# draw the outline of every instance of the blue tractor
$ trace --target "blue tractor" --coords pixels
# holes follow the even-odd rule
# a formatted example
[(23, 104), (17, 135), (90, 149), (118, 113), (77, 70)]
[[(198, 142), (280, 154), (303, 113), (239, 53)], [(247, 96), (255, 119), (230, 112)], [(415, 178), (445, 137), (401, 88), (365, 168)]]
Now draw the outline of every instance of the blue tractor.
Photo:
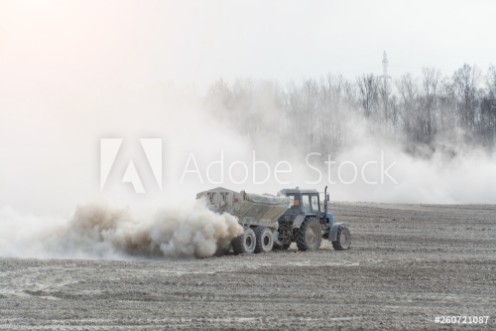
[(324, 200), (322, 204), (318, 190), (303, 190), (298, 188), (292, 189), (284, 189), (279, 192), (279, 195), (284, 196), (290, 199), (291, 206), (278, 220), (279, 225), (277, 233), (274, 237), (274, 248), (283, 250), (288, 249), (292, 242), (296, 242), (298, 249), (302, 251), (311, 251), (319, 249), (323, 238), (329, 239), (336, 250), (345, 250), (350, 248), (351, 244), (351, 234), (346, 225), (334, 222), (333, 214), (329, 212), (328, 207), (329, 198), (326, 185), (324, 193)]

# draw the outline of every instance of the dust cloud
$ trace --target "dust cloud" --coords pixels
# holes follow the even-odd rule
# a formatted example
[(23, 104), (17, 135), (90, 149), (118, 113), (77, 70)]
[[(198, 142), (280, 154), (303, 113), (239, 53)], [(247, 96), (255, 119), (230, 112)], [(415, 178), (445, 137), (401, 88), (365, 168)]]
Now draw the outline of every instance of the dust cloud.
[[(332, 155), (335, 165), (331, 170), (331, 178), (336, 182), (330, 183), (324, 176), (319, 185), (330, 185), (332, 199), (342, 201), (360, 201), (390, 203), (455, 204), (496, 204), (496, 151), (490, 151), (463, 143), (457, 138), (455, 132), (451, 135), (438, 137), (431, 148), (423, 153), (412, 154), (405, 150), (405, 142), (385, 136), (371, 122), (354, 118), (347, 127), (347, 141), (340, 152)], [(338, 181), (338, 166), (347, 162), (356, 164), (357, 172), (349, 166), (343, 166), (341, 170), (342, 181)], [(357, 180), (348, 184), (356, 173)], [(391, 166), (386, 175), (383, 170)], [(315, 177), (312, 172), (308, 178)], [(324, 175), (327, 169), (322, 169)]]
[(183, 257), (208, 257), (214, 255), (219, 248), (224, 247), (235, 237), (242, 233), (242, 228), (234, 216), (227, 214), (216, 214), (208, 209), (203, 200), (199, 200), (187, 207), (161, 210), (151, 217), (137, 217), (127, 209), (115, 208), (103, 203), (79, 206), (72, 217), (68, 222), (58, 219), (19, 215), (14, 210), (7, 208), (0, 209), (0, 256), (50, 258), (101, 258), (124, 259), (132, 256)]
[[(360, 107), (348, 101), (340, 101), (339, 107), (330, 102), (319, 101), (317, 88), (311, 95), (304, 94), (306, 86), (313, 86), (304, 83), (293, 91), (277, 84), (257, 81), (231, 83), (214, 84), (208, 103), (212, 114), (228, 126), (234, 127), (239, 134), (249, 137), (250, 148), (257, 151), (257, 160), (266, 161), (273, 172), (279, 161), (289, 161), (293, 172), (281, 176), (285, 182), (274, 180), (275, 175), (262, 185), (253, 185), (252, 179), (249, 189), (258, 192), (274, 192), (285, 187), (298, 187), (312, 188), (322, 191), (325, 186), (329, 186), (331, 200), (394, 203), (459, 204), (496, 203), (496, 148), (486, 146), (477, 141), (470, 132), (455, 123), (435, 134), (429, 143), (418, 143), (399, 129), (401, 125), (394, 126), (377, 118), (364, 116)], [(457, 108), (453, 106), (450, 113), (457, 113)], [(244, 162), (251, 165), (250, 159), (245, 157)], [(263, 172), (263, 167), (259, 166), (257, 172)], [(237, 116), (242, 116), (243, 121), (238, 121)], [(405, 114), (407, 119), (414, 114)], [(264, 177), (260, 174), (258, 180)]]

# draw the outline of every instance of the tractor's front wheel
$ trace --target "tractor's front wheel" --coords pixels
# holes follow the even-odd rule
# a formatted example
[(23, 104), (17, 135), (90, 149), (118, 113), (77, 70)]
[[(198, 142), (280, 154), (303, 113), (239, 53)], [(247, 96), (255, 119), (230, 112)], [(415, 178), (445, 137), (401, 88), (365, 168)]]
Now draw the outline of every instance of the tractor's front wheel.
[(346, 226), (342, 225), (340, 225), (337, 231), (337, 234), (336, 241), (333, 241), (332, 244), (335, 250), (346, 250), (350, 248), (351, 244), (351, 234), (349, 230)]
[(303, 222), (300, 227), (296, 232), (296, 242), (299, 250), (304, 251), (310, 250), (311, 251), (317, 250), (320, 247), (322, 239), (321, 226), (318, 220), (314, 217), (310, 217)]
[(247, 228), (242, 235), (239, 236), (233, 239), (232, 244), (233, 250), (235, 254), (249, 253), (253, 253), (255, 249), (256, 241), (256, 237), (254, 232), (251, 228)]

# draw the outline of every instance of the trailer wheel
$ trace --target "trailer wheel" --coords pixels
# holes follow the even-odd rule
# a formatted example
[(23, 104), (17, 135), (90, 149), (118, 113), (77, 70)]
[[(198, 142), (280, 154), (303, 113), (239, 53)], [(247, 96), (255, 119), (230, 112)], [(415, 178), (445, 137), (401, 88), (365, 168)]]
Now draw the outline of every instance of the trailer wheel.
[(256, 239), (256, 243), (254, 252), (257, 253), (265, 252), (269, 252), (272, 250), (274, 242), (272, 234), (272, 232), (269, 228), (260, 226), (259, 226), (254, 229)]
[(231, 243), (227, 244), (229, 245), (222, 245), (218, 246), (215, 254), (214, 255), (218, 257), (226, 255), (229, 255), (231, 250)]
[(346, 226), (342, 225), (340, 225), (337, 232), (337, 240), (332, 242), (332, 244), (335, 250), (346, 250), (350, 248), (351, 244), (351, 234), (349, 230)]
[(322, 239), (322, 232), (320, 224), (316, 218), (310, 217), (305, 220), (300, 227), (296, 232), (296, 242), (299, 250), (304, 251), (310, 250), (311, 251), (317, 250), (320, 247)]
[(250, 228), (247, 228), (242, 235), (237, 237), (233, 239), (232, 244), (233, 250), (235, 254), (249, 253), (253, 253), (255, 249), (256, 243), (256, 239), (254, 231)]

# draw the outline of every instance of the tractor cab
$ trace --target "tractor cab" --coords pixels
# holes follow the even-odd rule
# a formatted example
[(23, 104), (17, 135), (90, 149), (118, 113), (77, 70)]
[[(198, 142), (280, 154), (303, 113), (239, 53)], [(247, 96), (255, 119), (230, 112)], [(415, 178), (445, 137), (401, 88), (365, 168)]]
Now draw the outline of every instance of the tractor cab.
[(326, 191), (324, 195), (324, 201), (321, 200), (321, 196), (317, 190), (304, 190), (297, 188), (293, 189), (285, 189), (280, 191), (279, 194), (288, 197), (291, 202), (291, 206), (286, 215), (295, 215), (313, 216), (327, 223), (333, 221), (333, 216), (327, 209), (329, 197)]

